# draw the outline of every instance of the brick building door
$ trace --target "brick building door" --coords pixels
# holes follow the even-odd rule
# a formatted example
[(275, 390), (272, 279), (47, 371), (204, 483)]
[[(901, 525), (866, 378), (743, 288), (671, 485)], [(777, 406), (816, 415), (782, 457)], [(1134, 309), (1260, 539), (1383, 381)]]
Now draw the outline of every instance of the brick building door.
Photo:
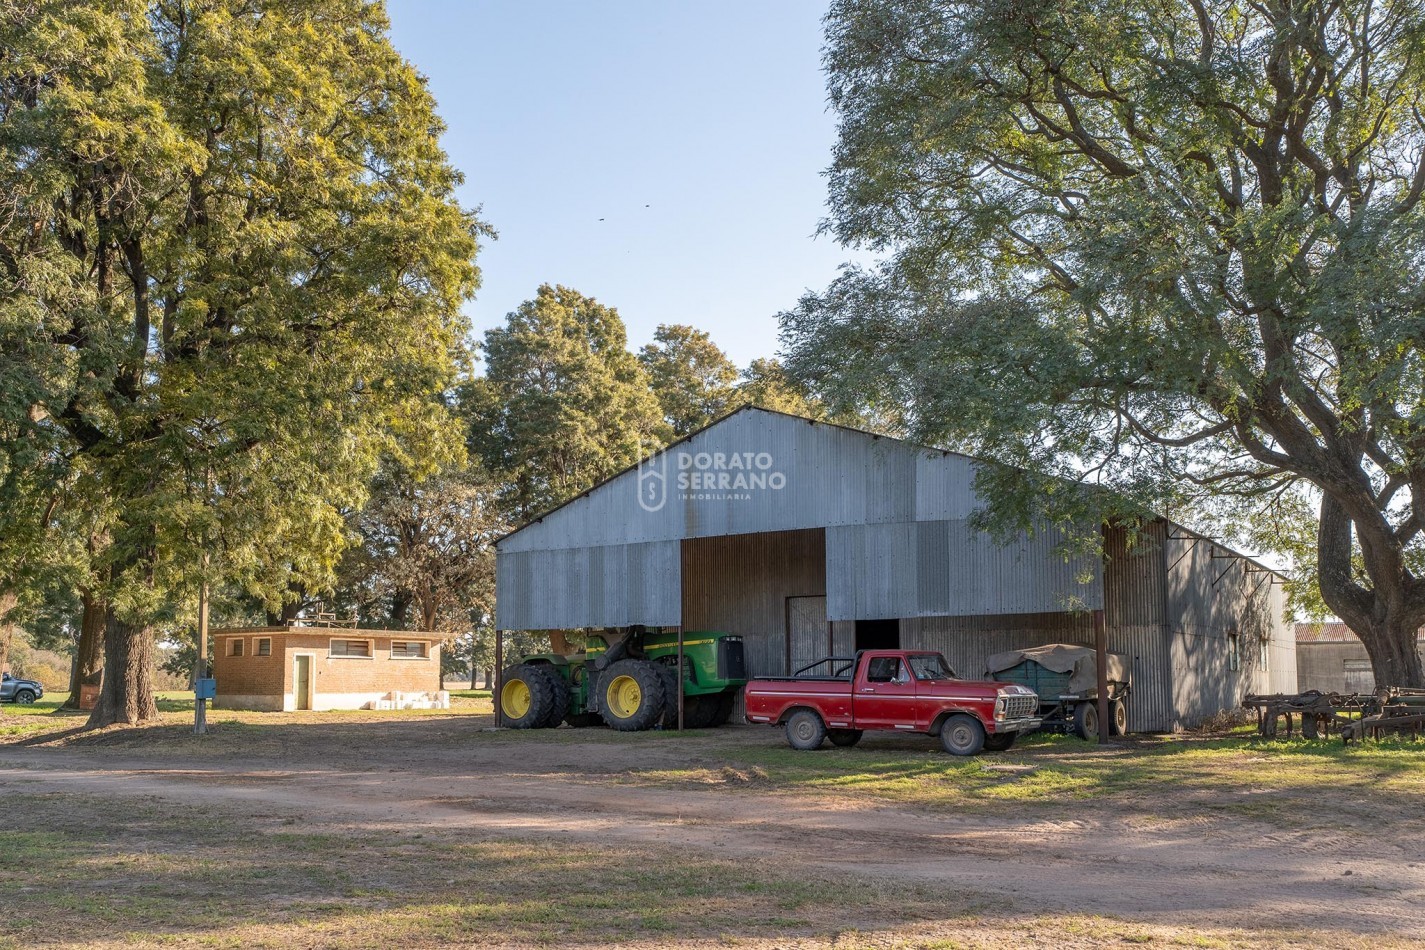
[(295, 660), (294, 675), (296, 699), (296, 708), (300, 710), (312, 709), (311, 694), (311, 657), (307, 655), (296, 655)]

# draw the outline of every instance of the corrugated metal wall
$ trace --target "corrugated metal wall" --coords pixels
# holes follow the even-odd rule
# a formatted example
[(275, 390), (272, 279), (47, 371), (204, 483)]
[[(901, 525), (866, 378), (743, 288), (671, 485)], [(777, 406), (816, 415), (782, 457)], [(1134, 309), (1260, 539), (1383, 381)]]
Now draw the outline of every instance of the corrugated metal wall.
[[(1043, 614), (942, 618), (918, 618), (901, 621), (902, 646), (909, 649), (933, 649), (944, 653), (954, 670), (962, 676), (981, 677), (986, 673), (986, 659), (996, 653), (1059, 642), (1092, 646), (1095, 638), (1091, 613), (1048, 613)], [(1132, 660), (1132, 696), (1128, 707), (1131, 731), (1158, 731), (1170, 728), (1166, 644), (1160, 627), (1131, 627), (1108, 628), (1109, 651), (1126, 655)]]
[[(1164, 575), (1167, 581), (1167, 617), (1169, 626), (1175, 727), (1192, 727), (1219, 711), (1236, 708), (1246, 694), (1254, 692), (1296, 692), (1297, 678), (1294, 631), (1284, 618), (1284, 593), (1272, 574), (1211, 541), (1171, 525), (1163, 545)], [(1231, 635), (1237, 638), (1235, 669)]]
[(938, 521), (840, 526), (827, 529), (827, 569), (828, 616), (834, 620), (874, 619), (923, 616), (958, 616), (1061, 611), (1073, 607), (1096, 609), (1102, 604), (1101, 566), (1099, 560), (1079, 557), (1066, 560), (1058, 550), (1065, 536), (1051, 527), (1003, 546), (965, 520)]
[(743, 635), (749, 672), (753, 675), (785, 675), (787, 671), (787, 597), (825, 596), (825, 531), (807, 530), (692, 539), (682, 542), (682, 587), (684, 630), (713, 630)]
[(502, 629), (535, 630), (634, 625), (678, 626), (681, 615), (680, 545), (674, 541), (598, 547), (502, 552), (496, 558), (496, 625)]

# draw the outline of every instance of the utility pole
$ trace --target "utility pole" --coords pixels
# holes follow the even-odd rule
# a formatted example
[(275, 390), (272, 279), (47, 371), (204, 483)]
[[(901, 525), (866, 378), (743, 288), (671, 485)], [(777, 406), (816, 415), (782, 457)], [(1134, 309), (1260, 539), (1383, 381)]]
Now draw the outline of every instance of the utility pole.
[(203, 556), (204, 573), (199, 590), (197, 635), (197, 648), (195, 686), (195, 712), (194, 733), (200, 735), (207, 733), (206, 720), (206, 692), (208, 640), (209, 596), (208, 580), (206, 576), (207, 556), (206, 551)]

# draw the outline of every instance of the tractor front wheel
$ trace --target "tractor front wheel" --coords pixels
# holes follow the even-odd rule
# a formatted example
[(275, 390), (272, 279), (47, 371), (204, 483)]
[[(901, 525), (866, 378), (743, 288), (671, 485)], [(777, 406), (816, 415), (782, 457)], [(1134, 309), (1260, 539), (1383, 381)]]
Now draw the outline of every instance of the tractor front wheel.
[(552, 686), (548, 680), (546, 672), (531, 664), (518, 664), (505, 670), (500, 679), (499, 701), (504, 726), (520, 729), (539, 728), (554, 708), (555, 699)]
[(599, 680), (601, 714), (606, 724), (617, 731), (637, 731), (650, 729), (660, 722), (665, 706), (665, 680), (657, 665), (648, 661), (629, 659), (613, 663)]

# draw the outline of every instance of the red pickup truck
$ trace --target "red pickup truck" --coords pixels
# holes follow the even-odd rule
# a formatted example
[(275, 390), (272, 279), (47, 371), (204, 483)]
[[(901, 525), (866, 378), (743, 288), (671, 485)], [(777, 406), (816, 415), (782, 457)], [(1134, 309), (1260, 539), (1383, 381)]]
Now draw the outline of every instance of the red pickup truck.
[(1038, 696), (1025, 685), (957, 679), (940, 653), (920, 651), (863, 650), (853, 657), (828, 657), (799, 670), (794, 676), (751, 679), (744, 688), (746, 719), (753, 724), (784, 725), (788, 744), (799, 750), (817, 749), (828, 736), (835, 746), (854, 746), (867, 729), (938, 735), (946, 752), (964, 757), (984, 750), (1001, 751), (1008, 749), (1020, 733), (1032, 731), (1040, 725)]

